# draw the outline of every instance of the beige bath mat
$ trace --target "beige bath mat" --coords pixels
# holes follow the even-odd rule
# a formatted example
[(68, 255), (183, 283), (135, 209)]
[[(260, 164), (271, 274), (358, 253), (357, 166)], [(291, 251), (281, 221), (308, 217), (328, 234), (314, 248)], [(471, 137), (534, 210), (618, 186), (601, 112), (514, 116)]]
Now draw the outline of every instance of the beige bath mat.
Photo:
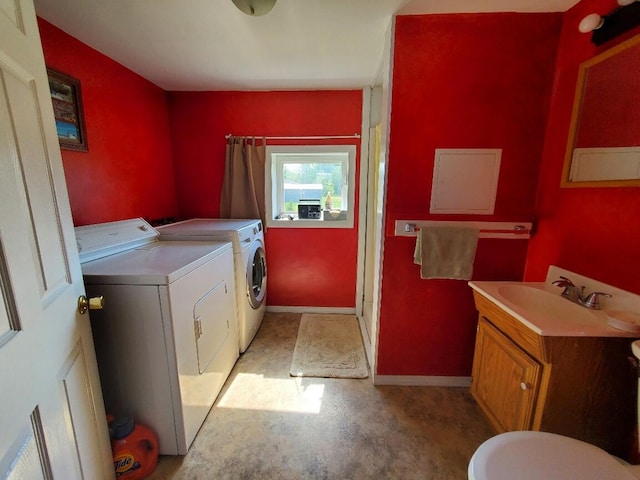
[(293, 356), (290, 374), (295, 377), (363, 378), (368, 377), (368, 370), (361, 336), (357, 318), (353, 315), (327, 314), (303, 314), (301, 320)]

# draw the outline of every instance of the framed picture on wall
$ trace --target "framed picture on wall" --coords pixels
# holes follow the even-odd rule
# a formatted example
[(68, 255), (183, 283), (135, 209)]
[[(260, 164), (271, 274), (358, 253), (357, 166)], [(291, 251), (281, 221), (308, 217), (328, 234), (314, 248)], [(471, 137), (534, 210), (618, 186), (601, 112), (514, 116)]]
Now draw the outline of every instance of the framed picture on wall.
[(88, 151), (88, 147), (85, 128), (81, 93), (79, 80), (73, 78), (65, 74), (47, 67), (48, 80), (53, 107), (57, 133), (61, 148), (79, 151)]

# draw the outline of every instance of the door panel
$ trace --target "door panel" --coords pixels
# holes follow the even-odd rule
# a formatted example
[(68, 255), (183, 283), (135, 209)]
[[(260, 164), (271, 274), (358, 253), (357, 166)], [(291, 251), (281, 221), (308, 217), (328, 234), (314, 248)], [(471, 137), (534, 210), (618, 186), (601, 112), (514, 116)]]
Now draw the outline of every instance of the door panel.
[(13, 176), (24, 193), (23, 215), (29, 220), (29, 235), (28, 239), (37, 263), (37, 273), (43, 300), (49, 301), (70, 284), (70, 278), (62, 235), (57, 223), (59, 216), (55, 199), (50, 160), (45, 149), (46, 143), (41, 134), (43, 126), (39, 124), (40, 115), (36, 88), (33, 78), (5, 64), (2, 68), (3, 98), (4, 108), (9, 108), (8, 114), (14, 140)]
[(77, 299), (84, 291), (45, 68), (32, 0), (0, 0), (0, 310), (0, 442), (0, 478), (114, 478), (114, 472), (89, 319), (77, 313)]
[(220, 314), (227, 311), (227, 306), (234, 303), (226, 301), (229, 294), (227, 286), (225, 281), (220, 281), (200, 299), (195, 303), (194, 310), (194, 320), (196, 323), (196, 348), (199, 374), (205, 373), (210, 363), (216, 356), (226, 341), (230, 333), (229, 316)]
[(22, 16), (19, 2), (16, 0), (0, 0), (0, 9), (6, 16), (9, 22), (13, 23), (14, 29), (20, 31), (24, 33), (24, 29), (22, 20)]
[(91, 375), (87, 365), (88, 361), (83, 343), (79, 341), (74, 348), (62, 370), (60, 379), (64, 389), (65, 399), (65, 409), (67, 426), (71, 427), (76, 437), (78, 463), (85, 479), (101, 478), (101, 465), (85, 460), (92, 458), (93, 452), (100, 451), (100, 437), (99, 432), (104, 420), (100, 417), (101, 413), (94, 408), (95, 400), (91, 386)]
[(487, 321), (481, 318), (477, 335), (471, 394), (481, 406), (498, 432), (518, 430), (526, 430), (531, 429), (541, 373), (541, 367), (539, 363), (515, 345)]
[(9, 275), (7, 260), (5, 255), (1, 235), (0, 238), (0, 349), (10, 339), (14, 332), (18, 330), (19, 326), (18, 317), (13, 297), (11, 282)]
[(23, 435), (17, 437), (14, 446), (0, 462), (0, 471), (5, 472), (8, 479), (21, 479), (25, 478), (34, 479), (52, 479), (52, 474), (47, 453), (42, 442), (43, 436), (43, 430), (39, 412), (36, 408), (26, 420), (23, 429)]

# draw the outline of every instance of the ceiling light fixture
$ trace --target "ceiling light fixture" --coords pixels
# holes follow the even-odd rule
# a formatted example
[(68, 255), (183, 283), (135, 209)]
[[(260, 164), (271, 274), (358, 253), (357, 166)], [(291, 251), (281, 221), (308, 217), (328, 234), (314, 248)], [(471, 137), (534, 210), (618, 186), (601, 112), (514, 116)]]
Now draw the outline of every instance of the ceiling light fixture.
[(580, 32), (585, 33), (592, 32), (591, 42), (598, 46), (633, 28), (637, 27), (640, 23), (640, 2), (633, 0), (617, 0), (617, 4), (621, 5), (608, 14), (604, 16), (594, 13), (585, 16), (579, 24), (578, 28)]
[(251, 16), (261, 16), (266, 14), (270, 12), (274, 6), (277, 0), (232, 0), (235, 6), (244, 13)]

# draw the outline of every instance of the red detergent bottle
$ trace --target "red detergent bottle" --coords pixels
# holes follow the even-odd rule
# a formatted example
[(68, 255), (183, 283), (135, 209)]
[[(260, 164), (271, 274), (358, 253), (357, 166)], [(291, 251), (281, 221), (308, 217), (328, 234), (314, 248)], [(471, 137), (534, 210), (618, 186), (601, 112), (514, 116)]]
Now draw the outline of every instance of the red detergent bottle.
[(140, 480), (151, 474), (157, 465), (158, 455), (158, 442), (156, 434), (146, 426), (135, 424), (132, 417), (119, 417), (109, 422), (109, 427), (115, 471), (118, 480)]

